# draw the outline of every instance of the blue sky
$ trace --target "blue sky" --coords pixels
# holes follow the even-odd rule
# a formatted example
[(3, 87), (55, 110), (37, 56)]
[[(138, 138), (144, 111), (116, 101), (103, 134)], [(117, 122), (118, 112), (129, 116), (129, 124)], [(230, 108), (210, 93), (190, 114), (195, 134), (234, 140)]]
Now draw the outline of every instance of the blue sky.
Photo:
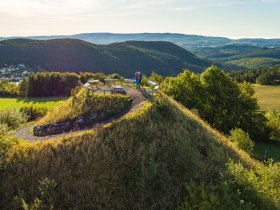
[(215, 36), (224, 36), (232, 38), (249, 37), (276, 38), (280, 38), (280, 0), (183, 0), (0, 0), (0, 36), (12, 36), (74, 34), (89, 32), (103, 32), (126, 33), (151, 32), (166, 32)]

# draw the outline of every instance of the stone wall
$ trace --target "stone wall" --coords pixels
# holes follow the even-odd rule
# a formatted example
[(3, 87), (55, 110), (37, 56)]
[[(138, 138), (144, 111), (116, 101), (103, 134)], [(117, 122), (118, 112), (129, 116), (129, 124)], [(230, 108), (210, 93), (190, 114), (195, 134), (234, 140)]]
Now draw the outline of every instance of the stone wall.
[(76, 120), (54, 124), (48, 124), (40, 126), (36, 126), (36, 124), (33, 128), (33, 134), (36, 136), (44, 136), (60, 134), (64, 132), (74, 131), (93, 124), (104, 119), (108, 116), (110, 112), (104, 113), (106, 112), (102, 112), (98, 113), (91, 113), (90, 115), (86, 116), (79, 116)]

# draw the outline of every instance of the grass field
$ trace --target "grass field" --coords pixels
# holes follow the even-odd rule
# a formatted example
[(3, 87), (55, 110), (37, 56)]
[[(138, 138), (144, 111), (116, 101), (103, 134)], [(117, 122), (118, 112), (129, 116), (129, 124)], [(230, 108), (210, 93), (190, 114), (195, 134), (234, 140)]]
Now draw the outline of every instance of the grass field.
[(258, 98), (258, 102), (260, 106), (261, 110), (266, 110), (264, 111), (271, 110), (280, 110), (280, 86), (273, 86), (257, 85), (253, 85), (256, 93), (255, 94), (255, 98), (256, 96)]
[(270, 145), (262, 143), (255, 143), (254, 154), (255, 157), (262, 159), (272, 158), (275, 161), (280, 161), (280, 147), (274, 145)]
[(40, 106), (45, 107), (50, 110), (57, 106), (59, 104), (66, 100), (66, 98), (58, 97), (51, 97), (47, 98), (0, 98), (0, 110), (11, 108), (19, 108), (23, 106)]

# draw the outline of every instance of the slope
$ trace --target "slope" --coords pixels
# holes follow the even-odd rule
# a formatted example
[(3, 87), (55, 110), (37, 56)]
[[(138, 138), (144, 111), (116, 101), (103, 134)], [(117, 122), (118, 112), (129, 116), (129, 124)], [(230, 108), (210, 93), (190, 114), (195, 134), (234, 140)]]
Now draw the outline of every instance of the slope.
[(226, 169), (225, 165), (230, 158), (236, 161), (240, 161), (246, 166), (255, 168), (257, 164), (244, 152), (238, 149), (226, 138), (211, 128), (195, 115), (165, 95), (159, 95), (152, 101), (146, 102), (145, 106), (136, 112), (132, 113), (121, 119), (96, 130), (76, 135), (59, 140), (32, 144), (22, 143), (16, 147), (9, 155), (5, 173), (3, 177), (2, 199), (1, 204), (2, 209), (10, 209), (16, 204), (13, 200), (17, 195), (17, 200), (24, 198), (28, 203), (40, 196), (37, 189), (39, 180), (45, 176), (57, 182), (55, 209), (174, 209), (180, 201), (185, 183), (194, 180), (198, 182), (208, 182)]
[(61, 39), (44, 41), (20, 39), (0, 41), (0, 63), (16, 64), (21, 63), (35, 67), (39, 66), (44, 69), (51, 71), (72, 71), (76, 72), (83, 71), (111, 73), (119, 73), (126, 76), (132, 76), (137, 69), (148, 75), (153, 69), (163, 75), (174, 75), (180, 72), (185, 68), (192, 68), (194, 71), (201, 72), (204, 67), (211, 65), (210, 61), (199, 58), (180, 47), (174, 44), (167, 42), (131, 42), (119, 43), (108, 45), (95, 45), (84, 41), (69, 39)]

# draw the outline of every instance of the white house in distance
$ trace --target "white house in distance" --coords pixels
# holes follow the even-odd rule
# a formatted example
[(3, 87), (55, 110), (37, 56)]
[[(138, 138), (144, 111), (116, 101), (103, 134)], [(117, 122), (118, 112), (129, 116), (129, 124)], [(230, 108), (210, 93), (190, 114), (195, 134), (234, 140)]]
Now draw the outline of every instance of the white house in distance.
[(29, 73), (28, 71), (24, 71), (23, 73), (22, 71), (22, 77), (26, 77), (30, 74)]
[(23, 68), (25, 68), (25, 64), (18, 64), (18, 67)]

